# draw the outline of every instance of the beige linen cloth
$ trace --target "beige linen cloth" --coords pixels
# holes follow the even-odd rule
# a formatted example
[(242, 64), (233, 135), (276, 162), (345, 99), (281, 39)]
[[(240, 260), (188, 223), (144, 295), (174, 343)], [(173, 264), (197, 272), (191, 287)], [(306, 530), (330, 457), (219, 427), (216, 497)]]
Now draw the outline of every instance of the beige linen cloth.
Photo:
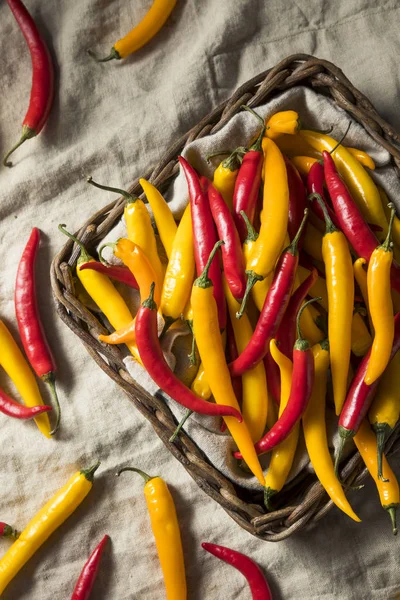
[[(84, 561), (105, 532), (112, 537), (92, 596), (98, 600), (161, 599), (165, 596), (140, 481), (133, 473), (115, 478), (116, 469), (129, 463), (166, 479), (174, 496), (182, 532), (190, 600), (216, 600), (221, 597), (244, 600), (251, 595), (242, 576), (201, 549), (203, 539), (226, 545), (251, 555), (266, 570), (275, 599), (346, 600), (390, 599), (399, 595), (398, 540), (391, 536), (388, 518), (380, 506), (374, 485), (369, 482), (362, 491), (348, 495), (364, 524), (356, 525), (335, 509), (312, 530), (276, 544), (263, 543), (244, 532), (197, 486), (164, 447), (146, 421), (131, 406), (122, 392), (96, 367), (74, 335), (57, 319), (52, 302), (48, 273), (51, 259), (64, 241), (56, 226), (63, 221), (72, 231), (112, 197), (92, 189), (85, 182), (86, 176), (123, 187), (158, 161), (164, 149), (247, 79), (293, 52), (308, 52), (334, 61), (372, 99), (382, 115), (399, 128), (397, 45), (400, 9), (396, 1), (355, 0), (351, 2), (234, 0), (181, 0), (163, 31), (144, 49), (125, 62), (94, 65), (85, 54), (89, 46), (104, 54), (148, 9), (149, 1), (86, 0), (60, 3), (25, 0), (49, 42), (57, 67), (55, 103), (48, 125), (39, 138), (27, 142), (15, 153), (13, 170), (0, 169), (0, 238), (2, 262), (0, 270), (0, 315), (16, 335), (13, 296), (15, 274), (20, 255), (33, 224), (43, 231), (38, 280), (39, 298), (46, 328), (59, 366), (59, 392), (63, 407), (62, 431), (56, 440), (45, 440), (32, 423), (22, 423), (1, 417), (0, 518), (21, 528), (74, 471), (101, 458), (102, 463), (92, 493), (70, 519), (51, 538), (3, 594), (6, 600), (69, 598)], [(30, 63), (24, 42), (4, 1), (0, 6), (0, 154), (16, 141), (29, 94)], [(13, 393), (12, 387), (1, 372), (0, 384)], [(0, 553), (6, 550), (10, 542), (0, 539)], [(399, 460), (392, 459), (393, 466), (399, 471)]]

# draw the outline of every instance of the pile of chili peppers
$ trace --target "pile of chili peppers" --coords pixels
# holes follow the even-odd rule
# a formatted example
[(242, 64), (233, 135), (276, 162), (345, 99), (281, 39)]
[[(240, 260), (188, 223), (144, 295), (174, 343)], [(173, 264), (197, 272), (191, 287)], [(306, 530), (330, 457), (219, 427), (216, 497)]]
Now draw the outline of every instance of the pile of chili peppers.
[[(144, 200), (120, 189), (87, 180), (93, 186), (125, 196), (124, 214), (127, 236), (110, 245), (120, 265), (108, 265), (100, 248), (98, 261), (90, 257), (82, 243), (60, 225), (60, 229), (82, 247), (76, 274), (85, 291), (116, 330), (99, 338), (106, 344), (123, 344), (165, 393), (188, 410), (172, 439), (176, 440), (190, 412), (223, 417), (221, 431), (228, 430), (236, 445), (235, 458), (244, 462), (263, 488), (266, 508), (279, 507), (279, 496), (293, 465), (301, 427), (314, 471), (333, 502), (352, 519), (359, 521), (346, 497), (340, 477), (340, 463), (345, 445), (353, 439), (378, 489), (382, 503), (392, 519), (393, 533), (397, 532), (395, 511), (399, 503), (399, 485), (383, 453), (386, 438), (399, 419), (400, 401), (396, 393), (399, 382), (400, 315), (400, 268), (395, 259), (400, 257), (400, 222), (384, 191), (375, 184), (369, 172), (375, 165), (366, 153), (350, 147), (324, 133), (302, 129), (295, 111), (279, 112), (266, 121), (248, 107), (244, 107), (260, 124), (259, 134), (244, 147), (233, 149), (215, 168), (212, 181), (197, 171), (182, 155), (178, 159), (188, 187), (189, 203), (179, 222), (175, 220), (165, 199), (150, 182), (139, 180), (149, 204), (164, 253), (159, 255), (156, 234)], [(193, 338), (190, 369), (193, 374), (190, 387), (171, 370), (163, 354), (163, 339), (168, 329), (185, 325)], [(330, 455), (326, 427), (326, 406), (332, 404), (337, 415), (340, 445), (334, 458)], [(112, 280), (139, 290), (142, 305), (134, 316)], [(271, 453), (266, 476), (258, 456)]]

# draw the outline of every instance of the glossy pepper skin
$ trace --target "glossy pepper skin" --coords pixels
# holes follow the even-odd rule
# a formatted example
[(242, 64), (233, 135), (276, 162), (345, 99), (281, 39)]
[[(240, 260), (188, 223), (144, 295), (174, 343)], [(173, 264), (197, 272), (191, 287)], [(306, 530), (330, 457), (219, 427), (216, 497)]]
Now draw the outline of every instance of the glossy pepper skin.
[(275, 139), (282, 136), (284, 134), (293, 135), (299, 132), (300, 126), (300, 122), (298, 113), (291, 110), (277, 112), (271, 116), (266, 125), (265, 136), (271, 139)]
[[(289, 160), (285, 159), (287, 173), (289, 192), (289, 205), (287, 229), (290, 240), (293, 240), (299, 228), (303, 218), (307, 203), (307, 200), (305, 188), (301, 178), (295, 167), (291, 164)], [(302, 237), (299, 242), (299, 248), (301, 251), (302, 243)]]
[(52, 410), (51, 406), (44, 405), (34, 406), (30, 407), (22, 405), (16, 402), (9, 396), (0, 388), (0, 412), (10, 417), (18, 419), (31, 419), (36, 417), (43, 413), (48, 412)]
[[(345, 184), (340, 177), (336, 169), (335, 163), (328, 152), (323, 152), (325, 181), (332, 201), (334, 210), (342, 231), (358, 256), (368, 262), (372, 254), (379, 244), (378, 240), (364, 219), (358, 207), (351, 196)], [(400, 292), (400, 266), (394, 261), (392, 265), (391, 274), (391, 282), (392, 286), (396, 291)], [(385, 230), (387, 231), (387, 222)]]
[(397, 535), (396, 512), (400, 502), (400, 498), (399, 485), (395, 474), (390, 467), (384, 454), (382, 458), (382, 464), (383, 474), (382, 478), (378, 478), (377, 455), (377, 445), (376, 438), (366, 418), (361, 423), (358, 431), (354, 438), (354, 441), (361, 456), (370, 474), (374, 480), (379, 494), (382, 507), (388, 512), (392, 523), (392, 530), (394, 535)]
[(312, 347), (315, 369), (315, 378), (310, 400), (302, 419), (304, 436), (308, 454), (316, 475), (331, 499), (339, 509), (355, 521), (360, 522), (360, 520), (351, 507), (345, 495), (342, 487), (335, 473), (334, 466), (329, 449), (327, 436), (325, 416), (325, 408), (329, 361), (329, 342), (325, 340)]
[(245, 577), (248, 582), (253, 600), (272, 600), (272, 595), (268, 584), (259, 566), (250, 558), (243, 554), (226, 547), (204, 542), (202, 545), (203, 549), (237, 569)]
[(37, 27), (34, 21), (21, 0), (6, 0), (15, 18), (27, 43), (31, 55), (32, 67), (32, 82), (29, 106), (23, 122), (22, 135), (20, 139), (17, 143), (6, 155), (3, 161), (4, 166), (12, 167), (12, 163), (8, 161), (9, 156), (26, 140), (31, 138), (39, 134), (47, 120), (52, 106), (54, 94), (54, 69), (48, 48)]
[(321, 196), (309, 196), (319, 203), (324, 212), (326, 227), (326, 232), (323, 238), (323, 257), (326, 270), (326, 279), (329, 309), (328, 316), (328, 331), (330, 347), (330, 359), (334, 399), (336, 414), (339, 415), (346, 397), (348, 372), (350, 363), (351, 345), (351, 324), (353, 315), (354, 297), (354, 281), (352, 261), (347, 241), (343, 233), (337, 230), (330, 219)]
[(231, 213), (233, 209), (233, 198), (236, 181), (240, 166), (240, 163), (237, 152), (233, 152), (228, 158), (222, 161), (214, 171), (213, 180), (213, 185), (222, 195)]
[[(4, 322), (0, 320), (0, 346), (1, 350), (0, 359), (0, 364), (13, 382), (25, 405), (30, 408), (44, 405), (35, 377), (18, 346)], [(47, 438), (51, 438), (51, 430), (48, 415), (45, 413), (35, 417), (35, 423), (42, 434)]]
[(74, 589), (71, 600), (89, 600), (100, 565), (101, 558), (105, 547), (110, 538), (106, 534), (99, 544), (93, 551), (85, 564)]
[(275, 335), (279, 327), (290, 299), (298, 263), (298, 251), (297, 244), (307, 217), (307, 210), (305, 213), (302, 224), (298, 232), (291, 245), (283, 251), (275, 270), (273, 281), (267, 295), (258, 321), (252, 337), (245, 349), (234, 362), (229, 365), (230, 371), (233, 376), (241, 375), (247, 370), (254, 367), (262, 360), (269, 350), (269, 342)]
[(397, 352), (389, 363), (387, 368), (381, 378), (377, 392), (370, 409), (368, 415), (371, 426), (376, 435), (377, 443), (378, 478), (382, 479), (382, 455), (386, 437), (394, 428), (400, 416), (400, 395), (398, 391), (400, 387), (400, 352)]
[(242, 300), (246, 288), (245, 273), (245, 269), (241, 245), (238, 233), (231, 213), (221, 194), (216, 189), (211, 183), (208, 188), (208, 197), (212, 215), (217, 231), (219, 239), (224, 240), (224, 244), (221, 249), (224, 274), (230, 289), (235, 299)]
[(307, 177), (313, 165), (318, 162), (318, 159), (308, 156), (293, 156), (290, 160), (291, 164), (293, 165), (301, 176), (305, 178)]
[[(283, 488), (292, 466), (298, 442), (300, 424), (297, 423), (288, 437), (272, 450), (270, 461), (265, 481), (264, 502), (267, 508), (271, 511), (270, 499)], [(281, 416), (287, 404), (290, 394), (293, 367), (292, 361), (283, 354), (279, 349), (275, 340), (271, 340), (270, 345), (270, 353), (272, 358), (278, 366), (280, 372), (281, 392), (278, 418)]]
[(264, 137), (263, 148), (265, 156), (264, 165), (263, 209), (261, 226), (259, 235), (253, 246), (246, 264), (246, 271), (248, 278), (246, 292), (240, 313), (244, 311), (245, 302), (248, 294), (256, 282), (265, 278), (272, 272), (284, 244), (288, 222), (289, 208), (289, 190), (286, 166), (284, 159), (279, 149), (272, 140)]
[(116, 42), (112, 47), (109, 55), (102, 59), (95, 59), (99, 62), (106, 62), (115, 59), (123, 59), (138, 50), (146, 44), (156, 35), (166, 22), (176, 3), (176, 0), (153, 0), (152, 6), (139, 23), (125, 36)]
[(124, 284), (134, 289), (138, 290), (139, 286), (136, 280), (128, 268), (124, 266), (114, 265), (110, 265), (108, 266), (100, 262), (93, 261), (91, 262), (85, 263), (80, 266), (80, 270), (84, 270), (86, 269), (93, 270), (106, 275), (110, 278), (114, 280)]
[[(314, 357), (309, 343), (303, 339), (300, 329), (299, 323), (302, 311), (307, 304), (307, 302), (299, 312), (297, 319), (297, 329), (298, 335), (293, 350), (293, 368), (291, 386), (289, 398), (285, 408), (275, 424), (264, 436), (260, 441), (255, 444), (255, 449), (258, 455), (268, 452), (274, 448), (288, 437), (306, 409), (311, 395), (314, 382)], [(235, 458), (241, 458), (240, 453), (234, 453)], [(308, 303), (315, 301), (311, 300)]]
[(132, 471), (141, 475), (145, 481), (144, 492), (153, 533), (161, 567), (163, 572), (164, 582), (167, 600), (187, 600), (187, 590), (184, 560), (180, 531), (174, 502), (166, 483), (160, 476), (152, 477), (137, 468), (125, 467), (119, 471), (118, 475), (126, 471)]
[(387, 237), (384, 244), (375, 249), (371, 256), (368, 267), (367, 278), (369, 309), (373, 326), (375, 332), (365, 378), (365, 383), (370, 385), (381, 376), (389, 362), (394, 335), (394, 319), (390, 280), (390, 272), (393, 259), (393, 253), (391, 245), (391, 232), (395, 211), (392, 207), (392, 215)]
[(78, 507), (89, 493), (92, 487), (94, 474), (100, 463), (98, 463), (92, 467), (78, 472), (71, 477), (64, 487), (57, 492), (32, 519), (17, 539), (0, 560), (0, 595), (15, 576), (57, 528), (61, 526), (64, 522)]
[[(267, 421), (269, 400), (266, 376), (264, 366), (262, 361), (252, 369), (247, 371), (243, 374), (241, 379), (242, 385), (242, 415), (251, 435), (253, 442), (257, 441), (263, 436)], [(240, 305), (233, 296), (224, 276), (224, 287), (230, 319), (232, 326), (238, 354), (243, 351), (251, 338), (253, 331), (249, 320), (246, 313), (240, 320), (236, 319), (236, 313)]]
[(191, 392), (176, 376), (170, 368), (163, 354), (158, 336), (157, 325), (157, 306), (153, 299), (154, 291), (154, 283), (150, 289), (150, 295), (142, 304), (136, 316), (136, 342), (143, 365), (156, 384), (173, 399), (186, 408), (198, 413), (213, 416), (224, 416), (229, 415), (241, 421), (240, 411), (235, 407), (218, 405), (206, 402)]
[(61, 412), (55, 385), (56, 364), (46, 337), (40, 316), (37, 299), (35, 271), (36, 260), (40, 242), (40, 230), (34, 227), (23, 252), (18, 266), (16, 280), (14, 298), (16, 316), (21, 340), (27, 357), (37, 376), (49, 386), (56, 409), (56, 422), (51, 434), (55, 434), (59, 428)]
[[(208, 267), (214, 256), (211, 252), (205, 271), (194, 283), (191, 298), (191, 304), (193, 311), (193, 329), (198, 349), (209, 385), (217, 405), (224, 403), (239, 410), (239, 406), (232, 386), (230, 374), (226, 364), (224, 348), (218, 326), (218, 316), (216, 304), (213, 293), (212, 281), (208, 276)], [(227, 426), (246, 463), (261, 485), (264, 485), (264, 476), (253, 446), (253, 442), (249, 431), (244, 421), (240, 423), (232, 417), (224, 417)], [(222, 243), (218, 242), (215, 246), (214, 251)]]
[[(323, 165), (319, 161), (315, 161), (310, 170), (307, 177), (307, 188), (308, 194), (320, 194), (330, 218), (335, 227), (339, 230), (341, 229), (339, 222), (334, 212), (329, 205), (326, 200), (324, 188), (325, 178)], [(321, 221), (325, 222), (324, 214), (320, 205), (318, 202), (312, 202), (311, 207), (312, 211), (318, 216)]]
[[(273, 277), (273, 273), (272, 273), (263, 279), (256, 282), (251, 291), (254, 302), (258, 310), (261, 312), (268, 292), (271, 286)], [(243, 254), (246, 264), (252, 250), (254, 244), (258, 238), (258, 234), (253, 227), (247, 217), (244, 211), (240, 211), (247, 228), (247, 235), (242, 247), (243, 251)]]
[[(180, 155), (179, 161), (185, 175), (188, 185), (191, 213), (193, 237), (194, 251), (197, 277), (201, 274), (204, 269), (210, 254), (214, 246), (218, 239), (210, 208), (206, 191), (201, 186), (198, 175), (192, 166)], [(218, 260), (216, 258), (210, 268), (210, 277), (213, 283), (213, 292), (218, 307), (219, 325), (220, 330), (225, 329), (226, 321), (226, 304), (223, 292), (222, 283), (222, 278)]]
[(169, 260), (171, 254), (173, 242), (175, 238), (177, 230), (177, 225), (168, 204), (159, 191), (154, 185), (142, 178), (139, 181), (139, 182), (147, 198), (153, 213), (153, 215), (161, 241), (164, 247), (166, 254)]

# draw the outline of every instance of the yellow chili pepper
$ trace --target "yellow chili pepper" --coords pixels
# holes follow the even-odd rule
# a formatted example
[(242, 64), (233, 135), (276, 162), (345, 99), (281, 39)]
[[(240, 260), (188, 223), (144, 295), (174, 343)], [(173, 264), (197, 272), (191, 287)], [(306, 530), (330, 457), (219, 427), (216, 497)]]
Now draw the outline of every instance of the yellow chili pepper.
[(346, 395), (351, 348), (351, 324), (353, 315), (354, 293), (354, 286), (353, 267), (349, 247), (344, 234), (336, 229), (330, 218), (323, 201), (319, 196), (315, 195), (323, 210), (326, 224), (326, 232), (323, 238), (322, 252), (326, 270), (326, 280), (329, 310), (328, 315), (328, 328), (330, 344), (330, 356), (334, 399), (336, 414), (340, 414)]
[(266, 122), (265, 136), (271, 139), (275, 139), (285, 134), (293, 135), (297, 133), (300, 127), (299, 114), (292, 110), (277, 112)]
[(151, 207), (160, 238), (168, 258), (170, 258), (173, 244), (177, 230), (177, 225), (168, 204), (155, 186), (149, 182), (142, 178), (138, 181), (144, 192)]
[[(256, 282), (251, 291), (254, 302), (258, 310), (261, 312), (265, 299), (267, 295), (273, 279), (273, 272), (272, 272), (263, 279)], [(243, 243), (243, 254), (245, 259), (245, 263), (247, 264), (254, 245), (258, 237), (258, 234), (253, 227), (244, 211), (240, 211), (247, 228), (247, 236)]]
[(363, 300), (369, 314), (368, 286), (367, 281), (367, 271), (363, 268), (367, 263), (364, 258), (358, 258), (353, 264), (354, 277), (360, 289)]
[[(395, 215), (393, 220), (392, 231), (392, 237), (394, 244), (394, 256), (396, 261), (400, 263), (400, 219)], [(388, 206), (390, 202), (386, 193), (380, 186), (377, 185), (380, 196), (383, 208), (385, 213), (386, 219), (389, 224), (391, 215), (391, 210), (389, 206)]]
[(91, 177), (87, 180), (90, 184), (100, 189), (116, 193), (124, 197), (126, 200), (124, 211), (124, 215), (127, 231), (127, 236), (129, 240), (141, 248), (154, 270), (158, 278), (159, 282), (163, 282), (164, 272), (157, 250), (155, 234), (151, 222), (150, 215), (143, 201), (139, 198), (122, 189), (103, 185), (96, 183)]
[[(25, 405), (29, 407), (44, 405), (36, 379), (31, 369), (18, 346), (4, 322), (0, 320), (0, 364), (13, 382)], [(43, 413), (34, 419), (38, 428), (45, 437), (51, 438), (51, 431), (50, 422), (47, 413)]]
[(313, 164), (319, 159), (308, 156), (293, 156), (290, 160), (295, 167), (302, 176), (307, 176)]
[(187, 590), (184, 560), (180, 530), (174, 502), (166, 482), (159, 476), (151, 477), (139, 469), (131, 467), (125, 467), (118, 472), (119, 476), (122, 472), (131, 471), (137, 473), (142, 476), (145, 482), (144, 492), (152, 529), (163, 574), (167, 600), (187, 600)]
[[(299, 423), (297, 423), (288, 437), (272, 450), (271, 457), (265, 481), (264, 502), (267, 508), (271, 511), (270, 501), (271, 497), (280, 491), (283, 487), (290, 472), (293, 462), (297, 446), (299, 434)], [(270, 352), (272, 357), (278, 366), (280, 371), (281, 381), (281, 390), (279, 412), (279, 418), (286, 407), (289, 398), (291, 386), (293, 365), (291, 360), (284, 355), (278, 348), (276, 344), (276, 340), (272, 339), (270, 343)]]
[(356, 435), (354, 437), (354, 441), (361, 456), (370, 474), (374, 480), (379, 494), (382, 507), (388, 512), (392, 522), (393, 534), (397, 535), (396, 514), (396, 510), (400, 503), (399, 486), (396, 476), (390, 467), (385, 456), (382, 457), (383, 473), (383, 479), (378, 479), (377, 456), (377, 443), (375, 435), (370, 426), (367, 419), (364, 419), (361, 424)]
[(289, 192), (287, 174), (284, 159), (277, 145), (270, 139), (264, 138), (262, 144), (265, 157), (264, 162), (265, 175), (263, 199), (263, 210), (261, 226), (259, 235), (253, 246), (246, 264), (247, 282), (246, 290), (239, 314), (243, 313), (249, 292), (257, 281), (264, 279), (272, 272), (284, 244), (287, 229), (289, 202)]
[(309, 222), (308, 222), (306, 227), (306, 231), (303, 240), (303, 249), (313, 258), (319, 261), (323, 261), (322, 251), (323, 239), (323, 234), (318, 230)]
[[(106, 317), (114, 329), (118, 330), (125, 326), (129, 325), (133, 321), (133, 317), (123, 298), (106, 275), (90, 269), (81, 270), (80, 266), (86, 262), (90, 262), (94, 260), (87, 252), (82, 242), (65, 230), (65, 225), (59, 225), (59, 229), (79, 245), (81, 252), (77, 262), (76, 272), (79, 279), (86, 291)], [(139, 353), (135, 343), (126, 344), (130, 351), (137, 361), (141, 363)]]
[(385, 440), (388, 435), (393, 429), (399, 419), (400, 413), (400, 396), (399, 392), (400, 386), (400, 351), (398, 351), (388, 365), (380, 380), (377, 392), (369, 411), (369, 421), (376, 435), (377, 441), (377, 450), (378, 478), (382, 480), (382, 456)]
[(127, 35), (116, 42), (111, 49), (109, 56), (102, 59), (95, 59), (99, 62), (106, 62), (113, 59), (123, 59), (138, 50), (146, 44), (156, 35), (166, 22), (176, 3), (176, 0), (154, 0), (151, 7), (144, 17)]
[(316, 150), (310, 145), (298, 134), (292, 135), (283, 135), (275, 140), (278, 146), (283, 153), (290, 158), (297, 156), (305, 156), (321, 160), (321, 153)]
[[(207, 378), (216, 403), (232, 406), (239, 410), (239, 406), (232, 385), (229, 370), (226, 363), (224, 349), (219, 330), (217, 309), (213, 294), (212, 282), (208, 277), (208, 270), (215, 253), (215, 248), (201, 276), (195, 280), (191, 296), (191, 303), (193, 311), (193, 328), (199, 353), (202, 360)], [(245, 422), (240, 423), (233, 417), (224, 417), (227, 426), (237, 446), (249, 468), (263, 486), (264, 484), (264, 477), (253, 443), (250, 433)], [(216, 248), (223, 242), (218, 242), (215, 247)]]
[(373, 160), (369, 154), (359, 149), (350, 147), (346, 147), (347, 151), (351, 153), (363, 166), (368, 168), (371, 170), (375, 170), (375, 164)]
[(161, 296), (160, 308), (165, 319), (171, 322), (179, 318), (184, 311), (185, 307), (189, 300), (195, 271), (195, 261), (194, 257), (192, 225), (190, 206), (189, 204), (185, 210), (181, 220), (179, 224), (172, 248), (164, 280)]
[[(260, 440), (264, 433), (267, 421), (269, 402), (266, 376), (263, 362), (261, 361), (257, 366), (243, 373), (242, 378), (242, 412), (243, 418), (249, 430), (252, 439), (254, 443)], [(239, 304), (233, 296), (224, 276), (223, 280), (224, 290), (233, 330), (238, 353), (240, 354), (244, 351), (252, 336), (253, 330), (249, 320), (245, 313), (239, 321), (236, 317), (236, 314), (239, 309)]]
[[(383, 229), (382, 236), (383, 238), (387, 235), (388, 226), (381, 203), (378, 189), (370, 176), (364, 168), (352, 154), (343, 146), (339, 144), (332, 156), (340, 174), (348, 187), (350, 192), (368, 223), (378, 225)], [(337, 141), (327, 135), (310, 131), (300, 131), (300, 137), (315, 149), (322, 153), (324, 151), (331, 152), (337, 145)]]
[(356, 310), (353, 314), (351, 329), (351, 349), (354, 354), (359, 357), (365, 356), (372, 344), (372, 338), (364, 321), (360, 313)]
[[(324, 338), (324, 333), (319, 328), (316, 323), (316, 320), (320, 315), (313, 305), (309, 304), (303, 308), (300, 318), (300, 326), (304, 336), (312, 346)], [(297, 289), (304, 279), (301, 279), (297, 270), (295, 278), (294, 289)], [(309, 273), (305, 268), (302, 272)], [(318, 298), (320, 297), (316, 296), (314, 297)]]
[(391, 247), (391, 230), (395, 211), (392, 207), (392, 215), (386, 240), (382, 245), (377, 247), (372, 254), (369, 262), (367, 276), (369, 305), (371, 317), (375, 333), (364, 381), (367, 385), (371, 385), (381, 376), (389, 362), (394, 336), (394, 322), (393, 305), (391, 293), (390, 272), (393, 259), (393, 253)]
[[(328, 312), (328, 294), (325, 280), (322, 277), (318, 276), (318, 278), (310, 289), (308, 295), (314, 298), (321, 298), (318, 303)], [(299, 265), (297, 269), (297, 274), (299, 278), (299, 284), (303, 282), (310, 274), (310, 270), (307, 269), (300, 265)], [(295, 284), (295, 288), (299, 287)], [(314, 305), (309, 305), (310, 307)]]
[(239, 171), (240, 163), (237, 151), (235, 151), (226, 159), (222, 161), (214, 171), (213, 180), (214, 187), (220, 192), (229, 208), (232, 210), (233, 204), (233, 197), (236, 180)]
[(203, 363), (201, 362), (197, 373), (191, 385), (191, 390), (199, 396), (205, 400), (209, 400), (212, 396), (212, 392), (205, 372)]
[(302, 419), (305, 442), (312, 466), (320, 482), (336, 506), (351, 518), (360, 523), (360, 520), (351, 507), (335, 474), (334, 465), (329, 450), (326, 428), (325, 415), (325, 407), (327, 383), (327, 377), (329, 365), (329, 342), (325, 340), (313, 346), (315, 377), (311, 398)]
[(71, 477), (64, 487), (59, 490), (45, 505), (28, 524), (19, 537), (7, 551), (0, 560), (0, 595), (15, 576), (57, 528), (61, 526), (64, 522), (80, 505), (92, 488), (94, 474), (100, 463), (98, 463), (89, 469), (78, 472)]

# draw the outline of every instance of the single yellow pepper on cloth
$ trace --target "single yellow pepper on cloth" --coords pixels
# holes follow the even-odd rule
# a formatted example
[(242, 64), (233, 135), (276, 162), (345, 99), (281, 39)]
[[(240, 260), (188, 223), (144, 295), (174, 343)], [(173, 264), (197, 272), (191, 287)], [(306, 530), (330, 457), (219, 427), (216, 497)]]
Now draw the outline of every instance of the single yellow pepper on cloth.
[[(298, 441), (300, 424), (297, 423), (288, 437), (279, 444), (273, 448), (267, 473), (265, 480), (264, 503), (267, 508), (271, 510), (270, 501), (271, 497), (280, 491), (283, 487), (290, 472), (296, 451)], [(280, 371), (281, 383), (281, 392), (279, 410), (279, 418), (286, 407), (290, 394), (293, 367), (292, 361), (288, 358), (279, 350), (274, 338), (270, 343), (270, 352), (272, 357), (278, 366)]]
[[(0, 364), (13, 382), (25, 405), (29, 407), (44, 405), (35, 376), (17, 344), (3, 321), (0, 320)], [(51, 431), (50, 422), (47, 413), (43, 413), (34, 419), (37, 426), (41, 433), (47, 438), (51, 438)]]
[(94, 474), (100, 463), (98, 463), (88, 469), (79, 471), (71, 477), (64, 487), (59, 490), (45, 505), (28, 524), (17, 539), (0, 560), (0, 595), (16, 575), (56, 529), (60, 527), (69, 516), (73, 513), (86, 497), (92, 488)]
[(187, 600), (187, 590), (183, 552), (179, 525), (173, 499), (165, 481), (160, 476), (152, 477), (137, 468), (125, 467), (118, 472), (119, 476), (122, 472), (132, 471), (141, 475), (145, 481), (144, 492), (150, 518), (151, 525), (163, 574), (167, 600)]
[(325, 340), (313, 346), (312, 350), (314, 355), (315, 377), (311, 398), (302, 419), (304, 436), (308, 454), (316, 475), (329, 496), (339, 509), (355, 521), (360, 522), (360, 520), (351, 507), (345, 495), (342, 487), (336, 476), (333, 462), (329, 450), (326, 428), (325, 413), (325, 403), (329, 363), (329, 342)]
[[(219, 329), (217, 308), (213, 294), (213, 285), (208, 276), (208, 270), (216, 250), (224, 242), (218, 242), (211, 254), (208, 262), (201, 276), (194, 281), (191, 297), (191, 304), (193, 312), (193, 329), (198, 349), (209, 385), (216, 403), (232, 406), (240, 410), (232, 385), (229, 370), (226, 362), (224, 348)], [(264, 477), (253, 443), (248, 427), (244, 421), (240, 423), (233, 417), (224, 417), (227, 426), (248, 467), (256, 477), (262, 486), (264, 485)]]
[(328, 327), (330, 347), (330, 357), (333, 391), (336, 414), (340, 414), (346, 395), (351, 348), (351, 325), (353, 316), (354, 294), (354, 286), (353, 267), (349, 247), (344, 234), (333, 225), (322, 199), (315, 193), (310, 196), (319, 202), (324, 212), (326, 227), (326, 232), (323, 238), (322, 251), (326, 272), (326, 280), (329, 310), (328, 315)]
[(146, 44), (156, 35), (166, 22), (176, 3), (176, 0), (154, 0), (151, 7), (139, 24), (134, 27), (128, 34), (116, 42), (111, 49), (110, 55), (102, 59), (95, 59), (99, 62), (106, 62), (113, 59), (123, 59), (138, 50)]
[(391, 232), (395, 211), (392, 207), (392, 215), (387, 236), (385, 242), (376, 248), (372, 254), (368, 266), (367, 279), (369, 306), (371, 318), (375, 333), (372, 345), (370, 358), (368, 363), (364, 381), (367, 385), (371, 385), (381, 376), (389, 362), (394, 336), (394, 322), (393, 305), (391, 291), (390, 274), (393, 257), (391, 242)]

